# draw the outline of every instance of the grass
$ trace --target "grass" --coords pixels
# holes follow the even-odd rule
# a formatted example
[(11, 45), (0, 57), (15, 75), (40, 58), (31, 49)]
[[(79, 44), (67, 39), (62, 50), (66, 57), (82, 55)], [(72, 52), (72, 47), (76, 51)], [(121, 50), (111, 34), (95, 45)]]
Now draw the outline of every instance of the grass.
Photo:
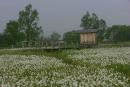
[(126, 64), (112, 64), (105, 67), (109, 68), (107, 69), (111, 68), (114, 69), (115, 72), (119, 72), (125, 75), (129, 78), (129, 83), (130, 81), (130, 65)]
[[(74, 50), (63, 50), (51, 51), (47, 51), (40, 49), (26, 49), (22, 50), (0, 50), (0, 55), (6, 55), (7, 53), (7, 56), (14, 55), (25, 55), (29, 57), (30, 59), (31, 55), (33, 55), (44, 56), (42, 55), (47, 56), (47, 60), (50, 56), (50, 58), (48, 61), (52, 60), (53, 58), (57, 58), (58, 62), (60, 60), (61, 63), (65, 64), (65, 66), (55, 66), (55, 62), (53, 65), (51, 62), (46, 63), (50, 63), (49, 65), (52, 64), (52, 67), (46, 67), (43, 70), (43, 67), (39, 69), (39, 68), (36, 67), (41, 67), (41, 65), (36, 65), (32, 63), (31, 67), (27, 68), (28, 69), (24, 68), (23, 67), (22, 72), (20, 71), (22, 66), (24, 67), (28, 64), (24, 65), (25, 64), (19, 65), (18, 63), (16, 66), (14, 62), (15, 67), (14, 69), (12, 65), (12, 70), (11, 68), (7, 66), (6, 70), (2, 70), (0, 71), (0, 75), (6, 75), (15, 73), (15, 76), (17, 76), (17, 78), (21, 78), (22, 79), (21, 77), (25, 78), (28, 77), (27, 81), (31, 81), (32, 79), (36, 79), (36, 75), (38, 75), (37, 79), (38, 79), (39, 82), (41, 79), (41, 77), (45, 77), (48, 76), (48, 78), (49, 82), (53, 81), (55, 78), (55, 82), (56, 81), (64, 79), (66, 80), (71, 75), (73, 77), (69, 78), (71, 80), (67, 80), (68, 81), (72, 80), (71, 79), (71, 78), (75, 78), (77, 82), (81, 82), (77, 80), (85, 81), (84, 80), (84, 79), (89, 77), (86, 76), (90, 76), (89, 79), (93, 78), (95, 78), (96, 75), (99, 79), (101, 76), (101, 79), (105, 77), (109, 72), (105, 71), (104, 72), (100, 74), (100, 71), (101, 73), (103, 69), (108, 70), (115, 69), (113, 70), (115, 71), (110, 73), (122, 73), (118, 75), (120, 76), (121, 75), (129, 78), (130, 76), (130, 65), (128, 64), (117, 64), (116, 62), (110, 65), (101, 66), (98, 62), (94, 61), (94, 63), (90, 63), (89, 60), (96, 60), (99, 56), (99, 62), (100, 60), (100, 55), (97, 56), (97, 54), (101, 54), (103, 52), (98, 52), (101, 50), (95, 51), (95, 50), (93, 51), (89, 49), (87, 50), (85, 49), (80, 51)], [(13, 60), (2, 62), (7, 64), (10, 66), (11, 66), (12, 62), (9, 62)], [(33, 84), (33, 87), (38, 87), (38, 85), (37, 84)], [(81, 74), (86, 75), (85, 78), (83, 77), (79, 75)], [(87, 61), (86, 57), (89, 56), (91, 57)], [(45, 62), (46, 61), (42, 60), (39, 61)], [(32, 78), (28, 76), (32, 76), (34, 78)], [(77, 55), (78, 57), (78, 59), (76, 59)], [(34, 60), (35, 62), (35, 58), (31, 60)], [(120, 81), (120, 77), (116, 79), (119, 79)], [(55, 84), (54, 84), (54, 87), (57, 85)], [(76, 55), (76, 56), (73, 57), (73, 55)], [(51, 84), (52, 83), (47, 83), (47, 84)], [(45, 57), (41, 57), (39, 58), (43, 58)], [(55, 77), (55, 73), (56, 71), (56, 75)], [(45, 87), (49, 87), (51, 86), (47, 86)], [(80, 56), (79, 57), (78, 55), (82, 55)], [(95, 75), (94, 77), (91, 76)], [(116, 78), (116, 75), (115, 77), (112, 78)], [(109, 52), (107, 50), (108, 54)], [(116, 55), (116, 53), (113, 54)], [(106, 58), (104, 57), (103, 57), (104, 59)], [(46, 65), (45, 63), (45, 66), (48, 66)], [(78, 76), (79, 79), (77, 79)], [(101, 81), (100, 80), (100, 79), (97, 80)], [(111, 50), (114, 52), (112, 49)], [(107, 56), (106, 53), (105, 55)], [(18, 59), (17, 62), (19, 61)], [(104, 81), (106, 80), (105, 78)], [(99, 87), (101, 86), (96, 86)], [(115, 47), (114, 49), (116, 49)], [(108, 50), (110, 49), (106, 49)], [(120, 50), (119, 52), (121, 52)], [(124, 52), (126, 52), (125, 50)], [(70, 56), (71, 54), (72, 56)], [(21, 58), (23, 58), (22, 56)], [(81, 59), (79, 58), (81, 57)], [(44, 64), (42, 65), (44, 66)], [(34, 69), (33, 67), (34, 65)], [(16, 73), (17, 71), (17, 75)], [(110, 79), (112, 79), (111, 77)], [(95, 79), (91, 79), (93, 80)], [(68, 85), (67, 87), (69, 87)], [(115, 87), (117, 87), (116, 85)], [(118, 87), (120, 87), (119, 85)], [(128, 85), (127, 87), (129, 87)], [(110, 53), (111, 54), (111, 51)], [(105, 60), (104, 61), (105, 63)], [(6, 72), (3, 72), (4, 71)], [(80, 79), (79, 77), (80, 76)]]
[(65, 50), (62, 50), (58, 51), (60, 50), (54, 51), (47, 51), (39, 49), (32, 50), (28, 49), (30, 50), (0, 50), (0, 55), (6, 55), (4, 54), (13, 55), (27, 55), (27, 56), (31, 55), (35, 55), (42, 56), (42, 55), (50, 57), (54, 57), (58, 59), (60, 59), (65, 63), (69, 64), (73, 64), (73, 65), (78, 63), (74, 63), (72, 59), (70, 58), (68, 58), (67, 54), (63, 51)]
[(52, 50), (48, 51), (40, 49), (25, 49), (23, 50), (0, 50), (0, 55), (7, 55), (5, 54), (10, 55), (27, 55), (27, 56), (31, 55), (35, 55), (42, 56), (42, 55), (50, 57), (54, 57), (58, 59), (62, 60), (62, 62), (70, 65), (79, 66), (77, 65), (82, 66), (90, 66), (90, 64), (88, 63), (84, 63), (81, 59), (80, 61), (76, 60), (78, 61), (71, 59), (73, 58), (69, 58), (68, 55), (67, 51), (63, 50), (62, 50), (50, 51)]
[(106, 67), (111, 68), (113, 68), (115, 71), (120, 72), (124, 74), (129, 76), (130, 78), (130, 65), (126, 64), (112, 64)]

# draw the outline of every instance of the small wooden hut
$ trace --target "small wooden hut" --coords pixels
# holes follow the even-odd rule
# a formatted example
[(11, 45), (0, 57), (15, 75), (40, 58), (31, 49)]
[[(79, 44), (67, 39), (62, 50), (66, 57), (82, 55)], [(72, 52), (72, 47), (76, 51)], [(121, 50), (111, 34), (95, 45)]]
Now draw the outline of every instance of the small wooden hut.
[(79, 30), (80, 36), (80, 44), (85, 45), (97, 44), (96, 43), (96, 35), (97, 29), (87, 29), (85, 30)]

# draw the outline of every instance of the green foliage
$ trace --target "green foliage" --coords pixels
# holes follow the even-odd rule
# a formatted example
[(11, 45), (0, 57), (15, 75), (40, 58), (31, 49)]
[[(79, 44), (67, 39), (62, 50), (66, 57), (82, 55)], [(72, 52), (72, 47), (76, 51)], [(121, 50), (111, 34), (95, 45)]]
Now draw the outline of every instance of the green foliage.
[(81, 21), (81, 25), (80, 26), (86, 29), (90, 28), (91, 26), (91, 22), (90, 24), (91, 20), (89, 12), (88, 12), (82, 17)]
[(97, 38), (97, 42), (102, 42), (104, 38), (104, 30), (100, 30), (98, 31), (97, 32), (97, 36), (96, 34)]
[(4, 43), (6, 43), (5, 40), (5, 36), (4, 35), (0, 33), (0, 48), (6, 47), (7, 44)]
[(41, 31), (42, 33), (41, 26), (39, 28), (38, 23), (39, 19), (37, 10), (36, 9), (32, 9), (32, 5), (30, 4), (26, 6), (24, 10), (23, 8), (23, 10), (19, 12), (19, 16), (18, 21), (20, 29), (22, 29), (24, 31), (25, 35), (25, 39), (28, 41), (35, 40), (39, 39), (40, 35)]
[(130, 41), (130, 26), (122, 25), (113, 25), (113, 26), (108, 28), (106, 32), (105, 37), (111, 41), (121, 42), (122, 41)]
[(120, 72), (128, 76), (130, 76), (130, 65), (126, 64), (112, 64), (106, 67), (111, 68), (113, 68), (116, 72)]
[(92, 13), (92, 15), (88, 12), (82, 17), (81, 21), (81, 25), (79, 25), (85, 29), (105, 29), (106, 28), (106, 24), (105, 20), (101, 19), (99, 19), (97, 15), (94, 13)]
[(19, 42), (21, 41), (24, 40), (24, 33), (19, 29), (19, 25), (17, 21), (9, 21), (6, 25), (6, 29), (4, 31), (4, 39), (6, 43), (4, 44), (11, 45), (16, 45), (18, 41)]
[[(76, 60), (78, 61), (72, 59), (72, 58), (67, 55), (71, 54), (67, 52), (70, 50), (65, 51), (67, 50), (55, 50), (57, 51), (51, 50), (53, 51), (49, 50), (49, 51), (41, 49), (24, 49), (22, 50), (0, 50), (0, 55), (27, 55), (25, 56), (35, 55), (42, 56), (42, 55), (50, 57), (54, 57), (60, 60), (62, 60), (62, 62), (68, 64), (76, 66), (78, 65), (83, 66), (89, 66), (89, 63), (84, 64), (84, 61), (80, 61)], [(25, 72), (27, 74), (30, 72), (27, 72), (29, 71)]]
[(84, 29), (98, 29), (97, 35), (97, 39), (100, 43), (104, 38), (104, 33), (107, 26), (105, 20), (101, 19), (99, 19), (97, 15), (94, 13), (90, 14), (88, 11), (82, 18), (81, 21), (81, 25), (80, 26)]
[(53, 32), (50, 37), (50, 40), (53, 42), (55, 42), (59, 40), (61, 36), (59, 33), (55, 32)]
[(70, 44), (74, 43), (72, 44), (77, 44), (78, 43), (79, 45), (80, 41), (80, 34), (78, 32), (72, 31), (70, 32), (68, 32), (64, 33), (63, 38), (63, 39), (66, 43), (70, 45)]
[(40, 40), (41, 36), (42, 29), (40, 29), (42, 28), (38, 26), (39, 16), (38, 18), (38, 13), (36, 9), (32, 9), (32, 5), (30, 4), (26, 6), (24, 10), (23, 8), (23, 10), (19, 12), (19, 15), (18, 20), (14, 21), (10, 20), (12, 21), (10, 21), (6, 24), (6, 28), (3, 33), (3, 34), (0, 35), (0, 41), (1, 39), (0, 46), (1, 47), (13, 47), (11, 46), (15, 47), (14, 46), (16, 47), (17, 46), (19, 42), (26, 40), (27, 41), (33, 41)]

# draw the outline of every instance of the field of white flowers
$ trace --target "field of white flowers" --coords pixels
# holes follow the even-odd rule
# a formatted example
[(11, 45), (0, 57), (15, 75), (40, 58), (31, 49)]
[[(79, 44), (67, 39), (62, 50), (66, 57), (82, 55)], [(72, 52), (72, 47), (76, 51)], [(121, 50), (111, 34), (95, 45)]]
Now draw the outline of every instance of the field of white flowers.
[[(92, 49), (72, 50), (66, 50), (62, 51), (66, 56), (62, 58), (62, 57), (63, 56), (54, 57), (45, 55), (37, 55), (33, 54), (33, 55), (7, 54), (1, 54), (0, 57), (0, 87), (130, 87), (130, 48), (128, 47), (123, 47), (121, 48), (98, 48)], [(68, 61), (72, 60), (71, 61), (71, 62)], [(61, 58), (57, 58), (60, 57), (61, 57)]]

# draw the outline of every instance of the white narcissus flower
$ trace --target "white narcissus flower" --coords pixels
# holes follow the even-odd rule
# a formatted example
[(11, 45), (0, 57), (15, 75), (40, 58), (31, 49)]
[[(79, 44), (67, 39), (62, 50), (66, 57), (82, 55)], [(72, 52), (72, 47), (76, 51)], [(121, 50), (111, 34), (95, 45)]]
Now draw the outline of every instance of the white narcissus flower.
[[(70, 64), (66, 62), (64, 62), (64, 59), (60, 58), (43, 56), (29, 55), (28, 56), (24, 55), (0, 55), (0, 86), (3, 87), (34, 87), (32, 86), (39, 87), (46, 87), (44, 86), (53, 87), (130, 87), (129, 80), (129, 78), (125, 75), (119, 72), (115, 72), (114, 69), (110, 69), (106, 67), (112, 64), (125, 64), (129, 65), (130, 61), (130, 48), (128, 47), (129, 48), (123, 47), (125, 48), (98, 48), (94, 49), (76, 50), (70, 50), (62, 51), (67, 54), (67, 58), (73, 59), (72, 60), (74, 64)], [(18, 49), (14, 49), (12, 50), (16, 50)]]

